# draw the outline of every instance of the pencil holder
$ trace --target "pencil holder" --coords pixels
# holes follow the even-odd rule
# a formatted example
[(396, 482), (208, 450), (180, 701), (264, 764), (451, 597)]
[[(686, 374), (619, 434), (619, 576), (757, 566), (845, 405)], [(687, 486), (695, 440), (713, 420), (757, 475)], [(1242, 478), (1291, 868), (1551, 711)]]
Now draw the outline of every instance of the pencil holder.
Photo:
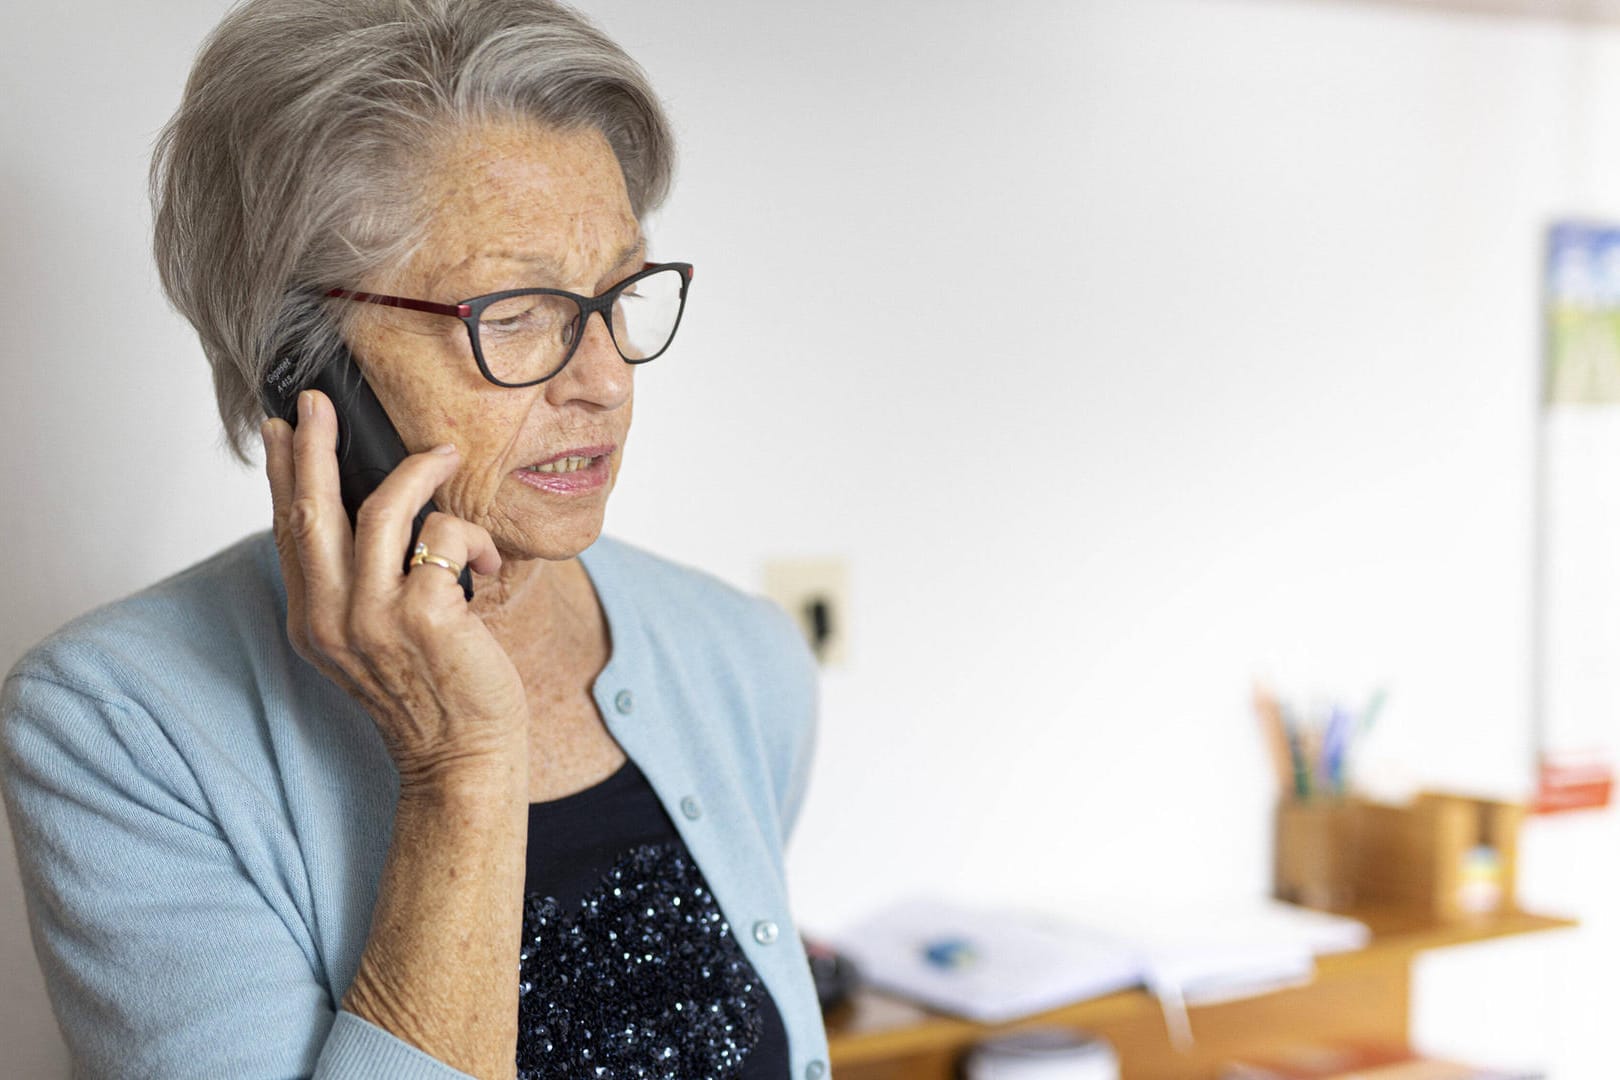
[(1525, 810), (1516, 804), (1438, 793), (1425, 793), (1406, 806), (1392, 806), (1355, 798), (1318, 802), (1283, 801), (1277, 808), (1274, 889), (1277, 898), (1324, 910), (1340, 911), (1363, 906), (1391, 907), (1420, 912), (1439, 921), (1453, 921), (1514, 911), (1518, 834)]
[(1343, 911), (1355, 903), (1354, 803), (1337, 799), (1329, 801), (1282, 800), (1277, 806), (1274, 855), (1274, 895), (1279, 899), (1320, 910)]

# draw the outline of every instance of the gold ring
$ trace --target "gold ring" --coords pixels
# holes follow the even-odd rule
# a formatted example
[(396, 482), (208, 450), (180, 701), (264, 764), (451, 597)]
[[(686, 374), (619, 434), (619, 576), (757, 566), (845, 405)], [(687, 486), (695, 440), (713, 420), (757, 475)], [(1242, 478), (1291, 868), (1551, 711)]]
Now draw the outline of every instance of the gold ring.
[(418, 542), (415, 546), (410, 563), (411, 567), (423, 564), (430, 564), (445, 569), (458, 578), (462, 571), (462, 566), (447, 558), (430, 552), (424, 543)]

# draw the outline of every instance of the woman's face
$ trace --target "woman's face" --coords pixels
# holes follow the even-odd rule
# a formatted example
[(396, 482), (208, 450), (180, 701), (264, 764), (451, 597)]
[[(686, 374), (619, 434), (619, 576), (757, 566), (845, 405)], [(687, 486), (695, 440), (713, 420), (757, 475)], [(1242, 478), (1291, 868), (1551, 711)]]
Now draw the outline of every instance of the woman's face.
[[(607, 497), (615, 482), (632, 416), (633, 366), (622, 361), (600, 317), (594, 315), (568, 366), (546, 382), (519, 389), (498, 387), (480, 376), (463, 323), (455, 318), (366, 305), (353, 329), (349, 345), (408, 449), (417, 452), (448, 441), (458, 446), (463, 465), (434, 497), (438, 508), (488, 529), (503, 557), (568, 559), (590, 545), (601, 531)], [(456, 137), (435, 159), (424, 194), (427, 239), (401, 272), (358, 283), (362, 290), (448, 303), (506, 289), (546, 286), (594, 296), (641, 268), (646, 248), (631, 208), (618, 162), (605, 138), (594, 129), (559, 132), (513, 122), (480, 127)], [(587, 470), (547, 474), (526, 468), (566, 454), (598, 458)]]

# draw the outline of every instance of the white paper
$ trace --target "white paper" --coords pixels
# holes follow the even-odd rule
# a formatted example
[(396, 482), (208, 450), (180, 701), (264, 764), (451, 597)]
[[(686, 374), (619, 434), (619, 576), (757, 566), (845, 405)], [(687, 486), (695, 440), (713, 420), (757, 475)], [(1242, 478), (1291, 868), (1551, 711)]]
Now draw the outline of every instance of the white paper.
[[(1134, 986), (1147, 985), (1154, 993), (1198, 1005), (1301, 984), (1313, 976), (1315, 955), (1361, 948), (1371, 939), (1367, 927), (1357, 921), (1270, 900), (1198, 905), (1139, 903), (1130, 907), (1063, 915), (1011, 908), (979, 908), (935, 898), (915, 898), (891, 906), (833, 938), (836, 948), (848, 954), (870, 984), (953, 1014), (989, 1023), (1002, 1022)], [(967, 944), (973, 959), (957, 968), (928, 960), (929, 946), (954, 941)]]
[[(834, 946), (851, 957), (863, 977), (873, 985), (948, 1012), (987, 1023), (1002, 1022), (1137, 985), (1141, 980), (1141, 960), (1136, 948), (1113, 935), (1036, 918), (1024, 911), (971, 907), (943, 900), (919, 898), (895, 904), (834, 938)], [(953, 940), (968, 943), (973, 959), (956, 968), (943, 967), (926, 958), (929, 947)]]

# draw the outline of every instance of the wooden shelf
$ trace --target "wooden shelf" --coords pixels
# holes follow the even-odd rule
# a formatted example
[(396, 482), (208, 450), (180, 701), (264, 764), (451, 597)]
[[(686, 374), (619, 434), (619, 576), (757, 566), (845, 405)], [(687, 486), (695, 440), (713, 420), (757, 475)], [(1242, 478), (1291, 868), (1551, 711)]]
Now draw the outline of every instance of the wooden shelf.
[(1374, 938), (1365, 949), (1319, 957), (1315, 978), (1309, 985), (1224, 1004), (1191, 1008), (1190, 1015), (1196, 1046), (1184, 1055), (1170, 1045), (1159, 1002), (1142, 990), (1125, 991), (1067, 1006), (1007, 1025), (985, 1025), (941, 1015), (877, 991), (861, 991), (849, 1005), (826, 1018), (834, 1073), (840, 1080), (954, 1080), (959, 1056), (985, 1036), (1026, 1027), (1053, 1025), (1085, 1029), (1110, 1039), (1120, 1056), (1123, 1080), (1207, 1080), (1228, 1056), (1308, 1038), (1407, 1043), (1411, 958), (1423, 950), (1576, 926), (1574, 920), (1514, 912), (1443, 924), (1408, 910), (1381, 908), (1345, 912), (1370, 926)]

